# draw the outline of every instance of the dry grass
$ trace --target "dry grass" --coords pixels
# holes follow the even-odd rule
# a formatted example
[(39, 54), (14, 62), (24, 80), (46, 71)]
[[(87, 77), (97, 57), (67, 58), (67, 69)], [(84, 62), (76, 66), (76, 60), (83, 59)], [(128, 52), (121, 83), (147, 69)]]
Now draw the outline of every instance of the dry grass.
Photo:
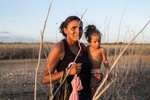
[[(130, 54), (135, 55), (150, 55), (150, 44), (131, 44), (123, 54), (124, 55), (132, 55)], [(111, 56), (115, 55), (116, 52), (116, 55), (119, 55), (121, 51), (125, 48), (126, 44), (118, 45), (103, 45), (102, 43), (102, 46), (106, 49), (109, 56)]]
[[(38, 58), (39, 47), (39, 43), (13, 43), (15, 44), (11, 43), (3, 43), (1, 44), (0, 45), (0, 49), (1, 47), (0, 52), (0, 59), (34, 59)], [(48, 54), (50, 50), (50, 48), (55, 44), (49, 43), (44, 43), (43, 46), (42, 50), (43, 50)], [(43, 52), (41, 55), (41, 58), (45, 58), (45, 56)]]
[[(111, 74), (112, 74), (113, 78), (116, 77), (117, 77), (117, 81), (112, 85), (109, 88), (103, 95), (100, 100), (148, 100), (150, 99), (149, 94), (150, 96), (150, 72), (150, 62), (149, 58), (150, 56), (135, 55), (129, 56), (131, 55), (124, 55), (126, 56), (122, 56), (121, 58), (118, 62)], [(109, 57), (109, 61), (111, 61), (115, 60), (114, 57)], [(110, 66), (112, 64), (111, 62)]]
[[(0, 56), (1, 57), (0, 64), (0, 100), (33, 100), (34, 96), (34, 81), (35, 71), (37, 63), (37, 61), (36, 54), (38, 58), (38, 52), (39, 44), (24, 44), (20, 43), (22, 44), (0, 44)], [(149, 100), (150, 98), (150, 65), (150, 48), (149, 44), (144, 44), (140, 45), (130, 45), (126, 52), (124, 54), (121, 58), (116, 65), (115, 69), (112, 72), (112, 79), (116, 77), (117, 74), (117, 78), (118, 77), (116, 82), (111, 85), (108, 89), (102, 96), (99, 100)], [(45, 58), (41, 59), (41, 63), (39, 68), (38, 77), (38, 83), (40, 83), (41, 84), (43, 88), (38, 84), (37, 87), (37, 100), (42, 100), (46, 99), (47, 95), (48, 92), (49, 94), (49, 85), (45, 85), (41, 83), (41, 77), (46, 60)], [(112, 65), (118, 55), (124, 46), (125, 45), (101, 45), (106, 48), (110, 65)], [(47, 49), (47, 55), (50, 48), (54, 45), (46, 43), (45, 43), (43, 48), (44, 48), (45, 52)], [(26, 53), (26, 57), (22, 57), (22, 56), (25, 51)], [(16, 55), (20, 56), (18, 57), (20, 58), (15, 59)], [(6, 59), (2, 60), (2, 57)], [(31, 57), (33, 59), (28, 59)], [(5, 56), (9, 56), (10, 57), (5, 57)], [(103, 69), (104, 71), (104, 67), (102, 67)]]
[[(11, 43), (4, 43), (0, 44), (0, 57), (1, 61), (3, 59), (37, 59), (38, 57), (39, 47), (39, 43), (13, 43), (15, 44)], [(132, 55), (130, 54), (139, 55), (150, 55), (150, 44), (132, 44), (134, 45), (130, 45), (128, 49), (124, 52), (124, 55)], [(117, 56), (125, 46), (126, 45), (113, 45), (115, 44), (108, 45), (110, 44), (106, 45), (102, 44), (102, 46), (106, 49), (109, 56), (111, 56), (115, 55), (115, 52)], [(49, 52), (51, 47), (55, 44), (51, 43), (43, 43), (43, 47), (42, 50), (43, 50), (46, 52), (47, 56)], [(41, 58), (46, 58), (43, 52), (42, 51)]]

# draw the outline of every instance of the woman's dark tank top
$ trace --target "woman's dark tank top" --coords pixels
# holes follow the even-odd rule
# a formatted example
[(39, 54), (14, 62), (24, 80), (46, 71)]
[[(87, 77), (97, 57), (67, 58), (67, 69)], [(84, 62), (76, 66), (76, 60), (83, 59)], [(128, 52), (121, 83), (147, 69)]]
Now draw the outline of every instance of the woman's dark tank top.
[[(83, 54), (82, 56), (78, 56), (76, 62), (77, 63), (82, 63), (82, 68), (79, 74), (78, 75), (80, 78), (82, 83), (83, 89), (79, 92), (84, 93), (90, 93), (90, 82), (91, 72), (90, 74), (92, 66), (90, 59), (89, 61), (89, 59), (87, 54), (83, 48), (82, 47)], [(65, 49), (65, 53), (64, 57), (59, 63), (57, 67), (57, 70), (58, 72), (63, 70), (69, 66), (67, 65), (71, 62), (73, 62), (76, 56), (70, 49), (68, 45), (66, 40), (65, 39), (61, 40), (63, 41)], [(67, 77), (67, 80), (70, 85), (71, 85), (71, 82), (73, 78), (73, 75), (71, 75)]]

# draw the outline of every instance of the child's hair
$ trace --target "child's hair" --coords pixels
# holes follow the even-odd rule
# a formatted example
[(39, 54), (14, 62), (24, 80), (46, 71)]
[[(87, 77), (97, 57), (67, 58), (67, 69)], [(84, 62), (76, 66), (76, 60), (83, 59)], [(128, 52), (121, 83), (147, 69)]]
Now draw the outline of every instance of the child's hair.
[(84, 32), (86, 40), (89, 42), (91, 42), (91, 37), (92, 35), (96, 35), (100, 36), (101, 39), (101, 35), (100, 31), (96, 28), (97, 27), (93, 25), (89, 25), (85, 28), (85, 32)]

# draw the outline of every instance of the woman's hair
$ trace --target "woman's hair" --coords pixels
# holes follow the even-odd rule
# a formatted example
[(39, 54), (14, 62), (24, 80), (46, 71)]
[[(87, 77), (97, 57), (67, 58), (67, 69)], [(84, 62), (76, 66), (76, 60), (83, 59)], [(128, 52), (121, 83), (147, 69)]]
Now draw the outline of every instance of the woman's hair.
[(67, 17), (65, 21), (61, 23), (60, 27), (59, 28), (60, 33), (62, 33), (62, 35), (66, 37), (66, 35), (64, 31), (64, 28), (67, 28), (67, 26), (71, 21), (76, 20), (81, 21), (80, 23), (83, 23), (81, 22), (83, 21), (79, 20), (81, 19), (76, 16), (70, 16), (68, 17)]
[(84, 32), (86, 40), (89, 42), (91, 42), (91, 37), (92, 35), (96, 35), (100, 36), (101, 39), (101, 35), (100, 31), (96, 28), (97, 27), (93, 25), (89, 25), (85, 28), (85, 32)]

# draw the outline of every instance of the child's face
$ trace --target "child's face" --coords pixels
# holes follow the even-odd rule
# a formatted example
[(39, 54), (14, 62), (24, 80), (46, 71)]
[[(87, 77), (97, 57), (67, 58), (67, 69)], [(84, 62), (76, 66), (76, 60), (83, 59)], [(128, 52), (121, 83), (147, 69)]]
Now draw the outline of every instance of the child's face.
[(91, 43), (90, 43), (92, 47), (97, 49), (98, 48), (100, 47), (101, 39), (99, 35), (92, 35), (91, 38)]

